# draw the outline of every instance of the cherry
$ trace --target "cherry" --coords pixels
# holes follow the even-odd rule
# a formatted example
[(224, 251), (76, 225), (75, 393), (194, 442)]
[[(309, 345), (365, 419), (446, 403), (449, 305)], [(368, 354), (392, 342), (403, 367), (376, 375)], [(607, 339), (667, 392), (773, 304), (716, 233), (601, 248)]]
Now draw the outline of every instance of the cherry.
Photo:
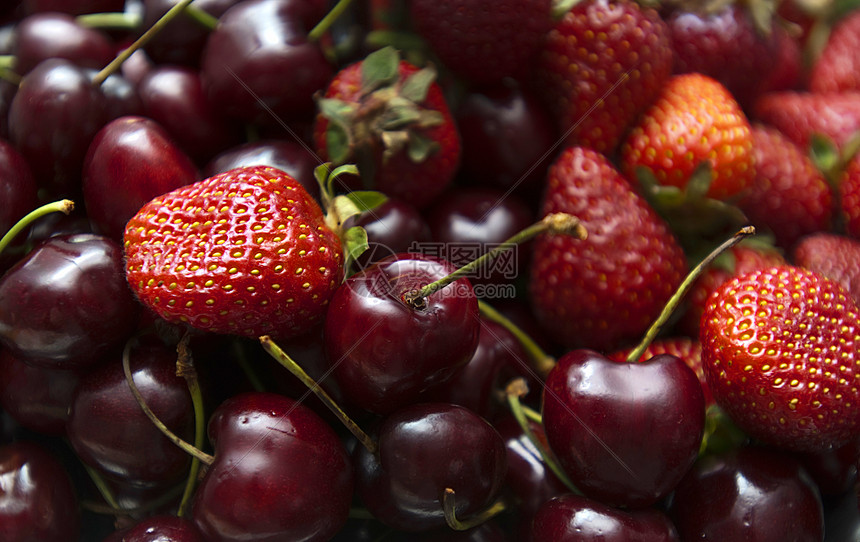
[[(113, 360), (81, 380), (71, 405), (67, 427), (68, 438), (78, 456), (83, 462), (117, 480), (128, 484), (165, 487), (178, 481), (187, 471), (189, 456), (159, 432), (140, 407), (129, 387), (119, 360)], [(157, 343), (142, 345), (131, 350), (129, 362), (134, 380), (146, 403), (161, 421), (182, 438), (189, 439), (193, 436), (193, 412), (188, 389), (184, 379), (176, 375), (176, 351)]]
[(47, 367), (68, 368), (92, 366), (122, 345), (136, 325), (139, 306), (125, 280), (122, 251), (118, 244), (105, 237), (91, 234), (73, 234), (53, 237), (38, 245), (0, 279), (0, 340), (14, 355), (32, 363)]
[(48, 12), (62, 12), (74, 15), (79, 15), (89, 13), (116, 12), (122, 12), (125, 4), (125, 0), (22, 0), (21, 4), (25, 13)]
[(126, 223), (144, 204), (157, 196), (199, 180), (199, 173), (190, 158), (178, 148), (164, 128), (153, 120), (144, 117), (126, 116), (114, 120), (107, 124), (95, 135), (86, 156), (83, 169), (83, 191), (88, 215), (97, 231), (117, 241), (122, 241)]
[(609, 505), (635, 507), (650, 506), (669, 494), (696, 459), (704, 431), (705, 412), (703, 391), (695, 372), (679, 358), (667, 354), (659, 355), (641, 363), (615, 362), (594, 351), (579, 349), (563, 355), (547, 377), (543, 397), (543, 421), (549, 445), (573, 483), (588, 496)]
[[(124, 116), (139, 115), (143, 114), (143, 105), (134, 84), (123, 75), (116, 73), (108, 76), (99, 87), (103, 101), (104, 118), (106, 122), (110, 120)], [(99, 71), (87, 68), (86, 72), (92, 80)]]
[[(599, 540), (605, 542), (677, 542), (681, 540), (670, 520), (662, 513), (652, 509), (633, 511), (625, 511), (613, 508), (603, 503), (572, 494), (568, 494), (551, 499), (541, 506), (534, 518), (532, 536), (535, 541), (572, 542), (583, 540)], [(739, 538), (720, 538), (719, 540), (742, 540)]]
[(80, 529), (80, 520), (77, 498), (71, 481), (62, 464), (50, 453), (41, 446), (29, 441), (20, 441), (0, 447), (0, 537), (4, 542), (63, 541), (73, 542), (78, 540)]
[[(200, 56), (209, 34), (210, 30), (187, 15), (180, 15), (168, 24), (145, 45), (144, 49), (149, 57), (158, 64), (164, 65), (175, 64), (189, 66), (197, 66), (200, 60)], [(150, 28), (171, 8), (176, 4), (179, 0), (144, 0), (143, 5), (143, 14), (142, 29)], [(196, 0), (193, 6), (215, 18), (219, 17), (240, 0)]]
[(41, 367), (30, 365), (17, 358), (7, 350), (3, 349), (0, 353), (0, 405), (22, 426), (42, 434), (61, 436), (65, 434), (66, 422), (68, 418), (68, 411), (77, 386), (83, 375), (80, 371), (68, 371)]
[(298, 540), (315, 541), (328, 540), (344, 525), (349, 511), (353, 488), (353, 475), (346, 450), (333, 430), (309, 409), (291, 399), (276, 394), (252, 392), (235, 396), (221, 404), (212, 415), (209, 424), (209, 437), (215, 448), (215, 458), (197, 490), (193, 510), (193, 520), (208, 542), (262, 540)]
[(0, 200), (3, 204), (0, 208), (0, 237), (4, 234), (20, 219), (37, 206), (37, 185), (28, 164), (12, 144), (7, 141), (0, 139), (0, 179), (4, 179), (0, 186)]
[(823, 506), (815, 485), (797, 461), (781, 453), (748, 447), (717, 455), (708, 455), (701, 458), (679, 484), (675, 491), (669, 511), (682, 540), (743, 540), (751, 542), (802, 541), (822, 541), (824, 536)]
[(228, 115), (246, 122), (276, 125), (280, 120), (307, 117), (315, 111), (313, 95), (327, 83), (333, 74), (333, 69), (317, 44), (309, 41), (301, 18), (304, 10), (293, 0), (245, 0), (228, 9), (221, 17), (218, 25), (209, 37), (201, 58), (201, 76), (213, 105)]
[(496, 430), (481, 417), (465, 408), (445, 403), (423, 403), (405, 407), (386, 417), (377, 430), (378, 451), (374, 454), (364, 446), (357, 447), (353, 457), (356, 474), (356, 492), (366, 507), (377, 519), (394, 528), (405, 531), (418, 531), (445, 526), (443, 499), (446, 489), (452, 489), (456, 496), (456, 513), (461, 519), (481, 512), (491, 505), (501, 490), (506, 468), (504, 442)]
[(205, 542), (202, 536), (191, 521), (180, 517), (165, 515), (158, 515), (145, 518), (128, 528), (117, 531), (105, 538), (103, 542)]
[(72, 15), (56, 12), (43, 12), (28, 16), (20, 21), (17, 26), (15, 47), (13, 53), (16, 57), (15, 72), (23, 76), (42, 61), (49, 58), (61, 58), (66, 59), (79, 66), (99, 69), (114, 59), (113, 46), (109, 38), (101, 31), (83, 26)]
[(479, 324), (477, 300), (468, 281), (463, 278), (421, 300), (422, 304), (411, 303), (405, 298), (408, 294), (452, 273), (456, 269), (446, 261), (428, 256), (404, 253), (386, 258), (350, 277), (334, 292), (325, 322), (326, 351), (332, 368), (332, 374), (348, 402), (375, 413), (385, 414), (416, 400), (418, 393), (446, 381), (473, 356), (478, 344)]
[(860, 438), (838, 448), (816, 453), (797, 454), (798, 459), (815, 482), (822, 495), (839, 495), (851, 489), (858, 481), (858, 469), (860, 469)]
[(432, 237), (429, 226), (416, 208), (407, 202), (401, 199), (389, 197), (385, 202), (371, 211), (363, 213), (349, 220), (346, 227), (357, 226), (363, 227), (367, 234), (369, 246), (368, 250), (358, 258), (358, 262), (362, 267), (396, 253), (420, 251), (421, 244), (430, 243)]
[(217, 153), (239, 142), (239, 135), (236, 127), (229, 123), (212, 107), (207, 98), (199, 75), (196, 71), (186, 67), (165, 65), (157, 66), (146, 74), (137, 86), (145, 114), (162, 125), (172, 136), (181, 148), (197, 161), (203, 162), (211, 158)]

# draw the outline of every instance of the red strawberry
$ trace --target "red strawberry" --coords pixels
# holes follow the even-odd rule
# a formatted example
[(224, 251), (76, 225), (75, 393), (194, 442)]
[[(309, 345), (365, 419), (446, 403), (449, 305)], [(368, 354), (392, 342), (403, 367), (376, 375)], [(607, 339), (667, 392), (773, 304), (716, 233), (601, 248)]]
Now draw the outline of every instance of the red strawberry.
[(551, 10), (552, 0), (450, 0), (442, 2), (435, 0), (410, 0), (411, 18), (416, 31), (421, 35), (444, 64), (459, 76), (471, 82), (486, 84), (495, 83), (505, 77), (521, 74), (538, 50), (545, 34), (552, 25)]
[(800, 240), (794, 248), (791, 255), (794, 264), (810, 270), (827, 277), (841, 284), (856, 303), (860, 304), (860, 241), (847, 237), (827, 232), (822, 232), (809, 235)]
[(755, 174), (752, 139), (749, 122), (740, 107), (725, 87), (714, 79), (700, 74), (684, 74), (672, 77), (662, 89), (657, 100), (643, 115), (629, 134), (622, 148), (623, 171), (630, 178), (635, 178), (637, 168), (643, 167), (653, 174), (659, 184), (685, 188), (693, 173), (702, 162), (709, 161), (711, 170), (711, 181), (706, 195), (719, 201), (737, 195), (751, 184)]
[(818, 93), (811, 93), (792, 91), (782, 91), (762, 95), (753, 108), (755, 118), (778, 129), (803, 149), (808, 148), (811, 136), (816, 133), (827, 137), (841, 150), (851, 137), (860, 130), (860, 92)]
[(552, 165), (548, 174), (548, 184), (542, 210), (544, 214), (566, 212), (578, 217), (587, 231), (587, 239), (582, 241), (563, 236), (542, 236), (535, 241), (530, 280), (531, 301), (538, 320), (557, 342), (569, 347), (613, 348), (642, 335), (680, 283), (686, 270), (685, 255), (667, 225), (602, 155), (591, 149), (572, 147), (563, 152)]
[(757, 124), (752, 126), (756, 175), (750, 190), (739, 200), (738, 205), (758, 231), (769, 231), (775, 236), (775, 244), (788, 250), (802, 236), (813, 232), (829, 230), (832, 226), (833, 212), (833, 199), (831, 189), (824, 175), (818, 170), (808, 154), (775, 128)]
[(264, 334), (285, 337), (301, 334), (320, 323), (332, 293), (342, 280), (344, 258), (339, 237), (327, 226), (321, 209), (300, 183), (282, 171), (270, 167), (256, 166), (235, 169), (175, 190), (150, 201), (129, 221), (125, 233), (126, 270), (129, 283), (141, 301), (167, 321), (187, 324), (201, 330), (254, 337)]
[(558, 120), (561, 133), (567, 134), (566, 144), (590, 147), (604, 153), (613, 152), (628, 128), (636, 118), (654, 99), (671, 72), (672, 56), (667, 26), (653, 9), (642, 7), (633, 1), (586, 0), (576, 4), (549, 33), (538, 58), (536, 74), (536, 88)]
[(364, 186), (407, 201), (418, 208), (427, 205), (449, 185), (459, 165), (460, 141), (446, 101), (429, 68), (422, 70), (400, 59), (396, 51), (390, 48), (384, 48), (339, 71), (326, 89), (324, 98), (318, 101), (320, 109), (314, 128), (314, 140), (320, 156), (337, 164), (356, 163)]
[(848, 235), (856, 238), (860, 238), (860, 154), (853, 157), (847, 164), (839, 179), (839, 186), (841, 210), (845, 220), (845, 230)]
[(811, 68), (809, 79), (809, 87), (812, 92), (860, 91), (860, 57), (857, 52), (860, 48), (860, 11), (853, 11), (840, 20), (831, 33), (824, 48)]
[(796, 451), (819, 451), (837, 447), (856, 437), (860, 428), (860, 314), (857, 306), (837, 283), (810, 271), (791, 266), (783, 266), (745, 274), (725, 283), (710, 297), (702, 322), (700, 336), (705, 374), (717, 404), (749, 435), (771, 444)]

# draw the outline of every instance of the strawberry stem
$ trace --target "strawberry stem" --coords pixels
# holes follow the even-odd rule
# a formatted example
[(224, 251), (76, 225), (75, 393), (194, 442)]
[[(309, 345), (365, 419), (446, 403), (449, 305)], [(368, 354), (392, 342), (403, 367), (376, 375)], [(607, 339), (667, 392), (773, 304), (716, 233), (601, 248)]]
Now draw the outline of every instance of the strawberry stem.
[(637, 362), (654, 339), (659, 333), (690, 288), (704, 270), (708, 266), (721, 254), (748, 236), (755, 234), (755, 228), (751, 226), (745, 226), (711, 252), (692, 269), (666, 304), (658, 317), (647, 331), (642, 341), (628, 354), (626, 361), (632, 363)]
[(502, 512), (506, 510), (507, 506), (502, 498), (497, 499), (494, 503), (484, 510), (466, 520), (459, 519), (456, 514), (456, 500), (455, 491), (450, 488), (445, 488), (442, 499), (443, 509), (447, 525), (452, 529), (458, 531), (464, 531), (479, 526)]
[(352, 2), (352, 0), (339, 0), (338, 2), (308, 34), (309, 41), (314, 42), (318, 41), (322, 36), (343, 13), (348, 9)]
[(129, 47), (125, 49), (112, 61), (94, 76), (93, 81), (93, 86), (100, 86), (109, 76), (117, 71), (121, 66), (134, 52), (141, 48), (147, 43), (171, 21), (182, 12), (194, 0), (181, 0), (171, 8), (136, 40)]
[(122, 363), (126, 381), (131, 391), (139, 405), (146, 415), (152, 422), (167, 438), (181, 449), (193, 457), (198, 459), (207, 465), (211, 465), (214, 461), (214, 457), (204, 452), (195, 446), (190, 444), (182, 439), (170, 430), (155, 414), (146, 403), (135, 383), (130, 368), (130, 357), (131, 349), (136, 343), (136, 339), (131, 339), (126, 343), (122, 357)]
[(42, 217), (55, 212), (62, 212), (67, 215), (74, 209), (74, 202), (70, 200), (65, 199), (44, 205), (32, 211), (19, 220), (0, 240), (0, 253), (2, 253), (18, 234), (37, 220)]
[(295, 376), (313, 393), (317, 396), (370, 453), (375, 454), (378, 448), (377, 443), (352, 420), (346, 412), (342, 410), (335, 400), (291, 358), (268, 336), (263, 336), (259, 339), (265, 351)]
[(529, 355), (532, 360), (532, 365), (536, 372), (544, 378), (556, 364), (556, 360), (551, 356), (545, 353), (541, 347), (526, 333), (509, 319), (483, 300), (478, 300), (479, 309), (481, 316), (502, 326), (510, 332), (519, 342)]
[(493, 249), (439, 280), (424, 286), (420, 289), (407, 294), (404, 299), (411, 307), (420, 309), (426, 305), (424, 301), (427, 297), (447, 286), (457, 280), (471, 273), (480, 266), (495, 258), (500, 254), (541, 234), (545, 233), (553, 235), (558, 234), (571, 235), (581, 240), (586, 238), (587, 234), (585, 229), (577, 217), (564, 213), (554, 213), (548, 215), (538, 222), (517, 233)]

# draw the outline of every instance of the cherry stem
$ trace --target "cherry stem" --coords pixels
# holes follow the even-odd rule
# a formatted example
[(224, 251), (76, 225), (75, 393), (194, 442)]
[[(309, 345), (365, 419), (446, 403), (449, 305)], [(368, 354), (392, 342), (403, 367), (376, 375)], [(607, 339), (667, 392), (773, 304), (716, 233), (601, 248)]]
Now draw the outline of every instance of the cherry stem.
[(711, 252), (692, 269), (666, 304), (658, 317), (652, 324), (639, 344), (627, 356), (626, 361), (631, 363), (637, 362), (654, 339), (660, 332), (685, 295), (704, 270), (722, 253), (747, 237), (755, 234), (755, 228), (751, 226), (745, 226)]
[(194, 0), (182, 0), (172, 7), (134, 42), (129, 47), (125, 49), (112, 61), (94, 76), (93, 81), (93, 85), (100, 86), (111, 74), (115, 73), (128, 58), (136, 51), (141, 48), (147, 43), (171, 21), (182, 12)]
[(133, 30), (139, 27), (142, 22), (142, 15), (135, 13), (115, 12), (109, 13), (92, 13), (79, 15), (75, 19), (78, 24), (87, 28), (100, 29)]
[(243, 346), (240, 342), (234, 341), (233, 343), (234, 357), (238, 365), (254, 390), (258, 392), (262, 392), (266, 391), (266, 387), (258, 375), (249, 362), (247, 355)]
[(82, 463), (82, 465), (98, 491), (109, 507), (117, 511), (121, 510), (120, 506), (113, 493), (102, 476), (97, 470), (90, 466)]
[[(194, 447), (199, 450), (203, 447), (205, 436), (205, 414), (203, 406), (203, 399), (198, 377), (193, 362), (189, 346), (191, 334), (186, 332), (177, 346), (177, 375), (184, 378), (190, 393), (194, 412), (195, 426)], [(186, 514), (191, 503), (200, 469), (200, 459), (193, 455), (181, 502), (178, 509), (177, 516), (181, 517)]]
[(533, 368), (544, 378), (556, 364), (556, 359), (545, 353), (541, 347), (526, 333), (509, 319), (483, 300), (478, 299), (478, 305), (481, 316), (502, 326), (514, 336), (529, 355), (532, 360)]
[(352, 2), (352, 0), (339, 0), (335, 6), (324, 16), (308, 34), (309, 41), (314, 42), (318, 41), (322, 36), (343, 13), (348, 9)]
[(375, 454), (378, 448), (377, 443), (353, 421), (328, 393), (324, 390), (291, 358), (268, 336), (261, 336), (259, 339), (265, 351), (295, 376), (313, 393), (322, 401), (325, 405), (362, 444), (370, 453)]
[(458, 531), (463, 531), (471, 529), (480, 525), (504, 511), (507, 507), (502, 498), (497, 499), (491, 506), (479, 513), (465, 520), (459, 519), (456, 515), (456, 498), (455, 491), (450, 488), (446, 488), (443, 494), (442, 499), (443, 509), (447, 525), (452, 529)]
[(581, 491), (575, 486), (561, 467), (552, 452), (537, 437), (531, 429), (528, 418), (538, 418), (537, 423), (542, 423), (541, 416), (533, 411), (526, 415), (526, 409), (519, 400), (529, 392), (525, 379), (521, 378), (516, 378), (509, 383), (506, 389), (506, 394), (510, 410), (523, 432), (540, 454), (543, 461), (556, 477), (572, 492), (578, 495), (582, 495)]
[(2, 253), (18, 234), (37, 220), (42, 217), (55, 212), (62, 212), (68, 216), (74, 208), (74, 202), (70, 200), (64, 199), (65, 200), (56, 201), (42, 206), (32, 211), (22, 218), (11, 228), (7, 232), (0, 240), (0, 253)]
[(192, 4), (187, 7), (184, 13), (193, 20), (210, 31), (215, 29), (218, 23), (218, 18)]
[(132, 347), (136, 342), (134, 338), (126, 342), (122, 357), (122, 361), (123, 369), (127, 383), (131, 391), (139, 405), (146, 415), (152, 422), (167, 438), (181, 449), (193, 457), (198, 459), (209, 466), (213, 463), (215, 458), (182, 439), (170, 430), (155, 414), (148, 406), (135, 383), (130, 368), (130, 354)]
[(543, 233), (554, 235), (560, 234), (571, 235), (581, 240), (586, 238), (587, 232), (577, 217), (564, 213), (554, 213), (546, 216), (538, 222), (517, 233), (493, 249), (441, 279), (426, 285), (414, 292), (408, 293), (404, 298), (407, 303), (415, 308), (422, 308), (427, 304), (423, 301), (429, 296), (447, 286), (453, 282), (469, 274), (482, 265), (495, 258), (502, 253)]
[(81, 502), (81, 506), (89, 511), (100, 514), (119, 516), (138, 516), (159, 509), (173, 501), (182, 492), (182, 486), (174, 486), (165, 493), (158, 497), (140, 506), (129, 508), (122, 508), (117, 504), (116, 506), (110, 505), (106, 506), (86, 501)]

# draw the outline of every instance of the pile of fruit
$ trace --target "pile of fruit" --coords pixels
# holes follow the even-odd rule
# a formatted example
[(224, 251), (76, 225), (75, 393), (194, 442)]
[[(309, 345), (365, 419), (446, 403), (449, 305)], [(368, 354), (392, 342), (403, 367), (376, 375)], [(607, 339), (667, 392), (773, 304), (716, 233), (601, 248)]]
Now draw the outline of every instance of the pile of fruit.
[(578, 541), (859, 542), (860, 527), (860, 2), (853, 0), (664, 1), (590, 0), (6, 0), (0, 7), (0, 538), (3, 542)]

